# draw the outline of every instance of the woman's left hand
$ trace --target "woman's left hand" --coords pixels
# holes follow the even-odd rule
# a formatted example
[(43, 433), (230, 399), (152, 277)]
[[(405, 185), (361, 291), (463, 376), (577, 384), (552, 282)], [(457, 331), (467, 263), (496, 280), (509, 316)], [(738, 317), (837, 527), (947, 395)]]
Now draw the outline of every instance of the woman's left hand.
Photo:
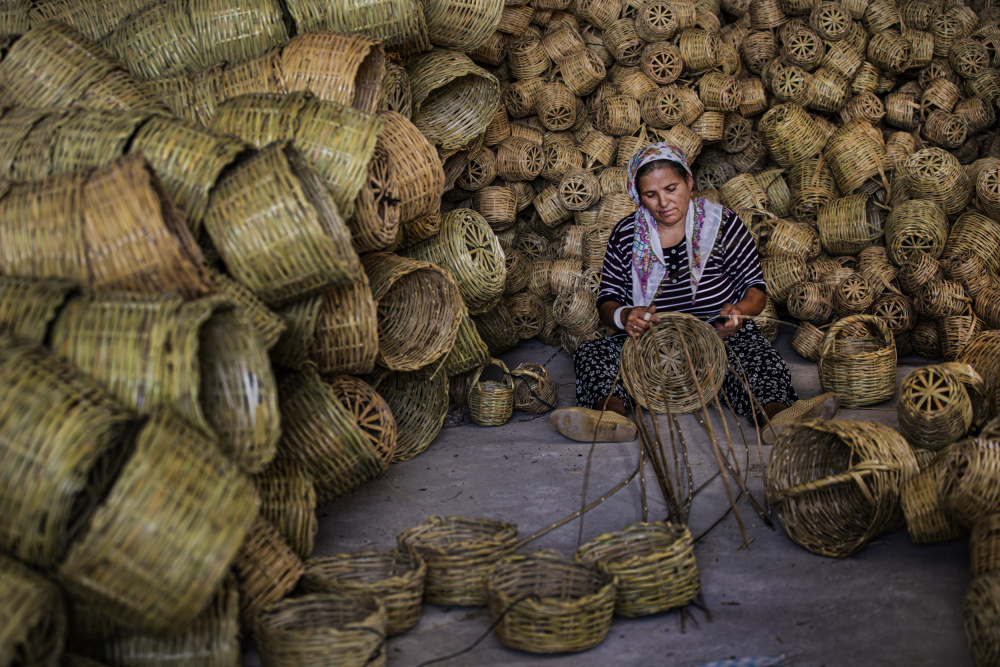
[(714, 321), (713, 325), (721, 338), (725, 339), (737, 332), (742, 327), (744, 322), (742, 313), (736, 305), (727, 303), (722, 306), (719, 318)]

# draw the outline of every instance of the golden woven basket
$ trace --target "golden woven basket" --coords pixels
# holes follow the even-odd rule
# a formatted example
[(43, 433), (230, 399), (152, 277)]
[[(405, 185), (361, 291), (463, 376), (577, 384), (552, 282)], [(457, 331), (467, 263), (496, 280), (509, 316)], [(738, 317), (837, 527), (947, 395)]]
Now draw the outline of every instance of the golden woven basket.
[(795, 285), (807, 279), (807, 271), (806, 262), (803, 256), (796, 254), (783, 253), (783, 254), (768, 256), (761, 260), (761, 267), (769, 288), (769, 295), (776, 303), (785, 303)]
[(317, 496), (312, 478), (304, 467), (295, 461), (279, 459), (253, 478), (261, 501), (260, 516), (274, 526), (300, 558), (308, 558), (312, 553), (318, 526), (316, 514)]
[(965, 528), (943, 511), (938, 494), (938, 480), (941, 469), (942, 456), (934, 451), (934, 457), (928, 466), (920, 470), (920, 472), (903, 483), (901, 491), (901, 503), (909, 535), (914, 544), (928, 544), (946, 541), (964, 536), (967, 532)]
[(938, 450), (965, 436), (972, 423), (973, 413), (971, 400), (960, 380), (941, 366), (929, 366), (916, 369), (906, 376), (899, 390), (898, 409), (900, 431), (915, 448)]
[(995, 513), (998, 492), (993, 480), (1000, 465), (1000, 443), (982, 438), (969, 438), (956, 442), (942, 455), (940, 473), (938, 479), (938, 492), (942, 509), (964, 526), (971, 527)]
[(815, 122), (802, 108), (792, 104), (784, 104), (773, 107), (762, 116), (758, 128), (775, 162), (784, 167), (790, 167), (820, 153), (826, 143), (826, 138)]
[[(507, 423), (511, 417), (514, 405), (514, 381), (505, 364), (497, 359), (493, 359), (486, 365), (478, 368), (472, 377), (470, 389), (467, 396), (470, 419), (479, 426), (498, 426)], [(481, 380), (481, 375), (490, 365), (497, 366), (502, 374), (502, 380)]]
[(690, 315), (679, 313), (660, 313), (661, 323), (637, 342), (627, 343), (622, 353), (622, 374), (627, 389), (640, 405), (659, 414), (670, 413), (681, 414), (695, 411), (708, 404), (720, 389), (727, 369), (726, 353), (722, 342), (714, 328)]
[(529, 414), (541, 414), (555, 408), (557, 398), (557, 388), (555, 383), (544, 366), (534, 362), (523, 362), (515, 369), (510, 371), (514, 384), (514, 407)]
[(893, 262), (901, 266), (916, 252), (925, 253), (930, 259), (940, 257), (948, 237), (948, 221), (946, 213), (937, 202), (926, 200), (911, 200), (894, 206), (887, 219), (885, 232), (887, 249)]
[(392, 462), (397, 463), (409, 460), (426, 449), (440, 432), (448, 409), (448, 379), (446, 374), (440, 370), (432, 374), (426, 371), (406, 372), (381, 372), (372, 380), (372, 386), (388, 405), (397, 427), (397, 442)]
[[(893, 336), (883, 318), (867, 315), (851, 315), (835, 322), (825, 335), (820, 351), (818, 366), (820, 381), (824, 391), (840, 392), (842, 407), (858, 407), (876, 404), (893, 397), (896, 389), (896, 349)], [(865, 333), (860, 337), (854, 332), (855, 327)]]
[(209, 273), (212, 284), (219, 293), (223, 295), (236, 307), (238, 316), (255, 329), (262, 343), (266, 349), (271, 350), (278, 342), (286, 329), (286, 323), (279, 315), (269, 309), (251, 292), (247, 288), (237, 281), (215, 269), (210, 269)]
[(823, 249), (832, 256), (855, 254), (877, 242), (884, 234), (883, 207), (873, 198), (866, 194), (862, 193), (836, 199), (819, 210), (817, 217), (817, 224)]
[(180, 632), (203, 611), (223, 580), (257, 514), (258, 500), (252, 484), (235, 466), (220, 455), (213, 443), (168, 412), (157, 412), (146, 423), (136, 436), (135, 453), (126, 463), (107, 496), (95, 512), (86, 532), (72, 546), (57, 572), (71, 595), (87, 602), (122, 627), (153, 633)]
[[(243, 90), (242, 93), (310, 91), (320, 99), (352, 106), (366, 113), (374, 112), (378, 103), (380, 85), (385, 72), (385, 58), (381, 42), (369, 36), (336, 32), (304, 32), (294, 37), (281, 47), (277, 55), (278, 90)], [(355, 29), (345, 33), (357, 33)], [(266, 53), (260, 60), (268, 58)]]
[(399, 192), (401, 233), (406, 234), (407, 225), (438, 211), (444, 186), (444, 171), (433, 146), (407, 118), (393, 111), (386, 111), (379, 114), (383, 121), (383, 129), (378, 143), (395, 161)]
[(513, 554), (517, 536), (517, 527), (511, 524), (488, 519), (430, 516), (420, 525), (406, 529), (397, 536), (398, 547), (423, 559), (427, 566), (427, 574), (424, 598), (432, 604), (461, 606), (483, 606), (487, 604), (486, 578), (495, 564), (506, 556)]
[(312, 559), (306, 562), (301, 584), (303, 590), (310, 593), (327, 592), (348, 592), (374, 595), (384, 603), (387, 615), (387, 636), (403, 633), (416, 625), (422, 614), (422, 605), (427, 566), (417, 555), (394, 550), (389, 552), (371, 551), (338, 554)]
[(986, 261), (978, 254), (968, 250), (961, 250), (949, 255), (942, 263), (943, 268), (948, 279), (961, 284), (969, 297), (975, 300), (983, 290), (995, 287), (997, 283), (996, 278), (986, 266)]
[(697, 594), (700, 588), (700, 580), (694, 556), (691, 532), (686, 526), (660, 522), (650, 523), (634, 523), (618, 531), (601, 535), (589, 541), (577, 550), (575, 556), (577, 561), (587, 565), (599, 564), (618, 579), (615, 614), (627, 617), (644, 616), (687, 605)]
[(495, 307), (488, 312), (473, 318), (474, 323), (481, 338), (487, 345), (490, 355), (496, 356), (514, 347), (520, 339), (517, 331), (514, 326), (510, 310), (505, 301), (500, 301)]
[(6, 555), (0, 555), (0, 599), (4, 600), (0, 608), (0, 619), (3, 629), (0, 633), (0, 654), (9, 664), (40, 665), (57, 665), (63, 650), (67, 623), (65, 605), (61, 592), (56, 585), (41, 575)]
[(387, 467), (395, 455), (397, 443), (396, 423), (388, 404), (370, 385), (358, 378), (347, 375), (326, 376), (324, 380), (337, 396), (343, 406), (354, 418), (363, 435), (367, 438), (376, 452), (382, 460), (383, 468)]
[(445, 360), (443, 368), (446, 374), (450, 376), (473, 371), (489, 363), (492, 358), (487, 345), (481, 337), (467, 310), (463, 308), (463, 314), (455, 344)]
[(932, 255), (920, 250), (916, 250), (901, 263), (897, 279), (902, 289), (909, 295), (915, 295), (921, 287), (930, 283), (944, 281), (944, 272), (940, 264)]
[(941, 148), (933, 147), (918, 151), (909, 156), (898, 168), (899, 175), (905, 182), (908, 190), (914, 198), (927, 199), (938, 202), (950, 216), (963, 210), (971, 198), (973, 186), (965, 171), (956, 158)]
[(949, 258), (956, 254), (967, 251), (978, 256), (985, 264), (991, 273), (1000, 273), (1000, 225), (990, 217), (979, 213), (968, 212), (963, 214), (952, 224), (942, 257)]
[(0, 383), (6, 397), (0, 410), (0, 458), (3, 462), (0, 490), (0, 546), (6, 552), (36, 567), (52, 568), (60, 562), (71, 545), (85, 530), (96, 507), (104, 497), (125, 455), (122, 444), (131, 416), (95, 382), (33, 346), (0, 335)]
[(491, 618), (498, 641), (510, 648), (541, 654), (585, 651), (600, 644), (609, 630), (614, 610), (618, 580), (603, 567), (581, 565), (553, 552), (542, 552), (528, 555), (511, 555), (500, 561), (490, 573), (486, 583)]
[(263, 664), (269, 667), (283, 665), (314, 665), (325, 664), (386, 666), (387, 615), (385, 605), (375, 596), (357, 591), (340, 590), (305, 594), (276, 601), (262, 608), (257, 619), (256, 636)]
[(798, 326), (791, 342), (793, 349), (802, 356), (811, 361), (818, 361), (821, 347), (825, 332), (809, 322), (803, 321)]
[(296, 586), (305, 569), (302, 561), (285, 541), (276, 527), (259, 516), (233, 563), (233, 570), (239, 583), (240, 625), (252, 632), (256, 631), (257, 619), (263, 607), (287, 597)]
[(968, 314), (944, 316), (939, 319), (937, 323), (939, 340), (941, 345), (941, 354), (944, 359), (949, 362), (958, 360), (964, 348), (976, 335), (982, 331), (982, 323), (971, 310), (967, 307)]
[(901, 435), (881, 424), (846, 420), (813, 420), (791, 426), (782, 433), (772, 451), (768, 473), (768, 495), (777, 508), (779, 518), (792, 540), (817, 554), (844, 558), (859, 551), (872, 539), (899, 527), (903, 519), (900, 503), (900, 485), (919, 471), (911, 449)]

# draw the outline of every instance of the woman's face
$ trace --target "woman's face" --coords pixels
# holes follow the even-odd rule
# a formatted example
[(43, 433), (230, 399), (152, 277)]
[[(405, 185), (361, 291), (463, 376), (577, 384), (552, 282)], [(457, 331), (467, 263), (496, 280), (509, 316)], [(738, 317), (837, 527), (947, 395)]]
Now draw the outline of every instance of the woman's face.
[(686, 173), (682, 178), (672, 168), (664, 167), (652, 171), (641, 177), (638, 182), (638, 190), (642, 203), (651, 213), (656, 222), (661, 225), (672, 226), (685, 220), (694, 183), (692, 177)]

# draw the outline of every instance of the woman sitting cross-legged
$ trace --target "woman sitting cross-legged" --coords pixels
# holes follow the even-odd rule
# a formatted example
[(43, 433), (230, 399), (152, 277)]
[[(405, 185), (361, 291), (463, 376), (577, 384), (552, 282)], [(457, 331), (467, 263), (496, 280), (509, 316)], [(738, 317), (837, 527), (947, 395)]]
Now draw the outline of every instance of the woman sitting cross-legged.
[[(679, 148), (658, 142), (644, 148), (631, 158), (628, 167), (628, 192), (639, 208), (616, 224), (608, 241), (597, 305), (602, 322), (620, 334), (579, 344), (574, 356), (578, 406), (553, 411), (552, 422), (562, 435), (577, 441), (628, 441), (636, 438), (636, 425), (626, 417), (631, 401), (621, 380), (615, 383), (626, 335), (638, 339), (649, 326), (660, 321), (657, 312), (685, 312), (710, 323), (727, 343), (729, 367), (721, 391), (741, 417), (758, 416), (765, 442), (772, 443), (782, 428), (793, 421), (811, 417), (832, 418), (839, 407), (839, 396), (833, 393), (798, 402), (788, 367), (750, 319), (762, 311), (766, 303), (766, 289), (756, 243), (736, 213), (702, 198), (691, 198), (694, 183), (691, 170)], [(748, 395), (742, 378), (732, 371), (741, 368), (754, 398)]]

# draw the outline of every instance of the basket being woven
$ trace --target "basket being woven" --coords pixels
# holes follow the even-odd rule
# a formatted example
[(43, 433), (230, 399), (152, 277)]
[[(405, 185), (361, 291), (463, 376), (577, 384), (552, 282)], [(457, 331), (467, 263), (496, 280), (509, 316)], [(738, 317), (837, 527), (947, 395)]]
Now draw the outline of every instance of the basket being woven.
[(632, 339), (624, 346), (621, 359), (623, 379), (627, 389), (640, 405), (659, 414), (668, 413), (681, 414), (695, 411), (708, 404), (720, 389), (727, 369), (726, 353), (723, 342), (713, 327), (688, 314), (678, 313), (661, 313), (661, 322), (637, 342)]
[(425, 600), (433, 604), (463, 606), (483, 606), (487, 604), (486, 578), (493, 566), (504, 557), (512, 554), (516, 545), (517, 527), (511, 524), (488, 519), (430, 516), (420, 525), (406, 529), (397, 536), (398, 548), (421, 557), (427, 565)]
[(46, 578), (10, 557), (0, 554), (0, 658), (8, 665), (56, 665), (63, 650), (67, 620), (62, 594), (57, 586)]
[(381, 600), (385, 605), (387, 616), (386, 633), (390, 636), (402, 633), (416, 625), (422, 615), (422, 605), (427, 567), (423, 560), (414, 554), (396, 550), (386, 552), (370, 551), (337, 554), (312, 559), (306, 562), (301, 585), (304, 592), (346, 592), (370, 594)]
[[(885, 321), (881, 317), (859, 314), (842, 318), (832, 325), (825, 335), (819, 354), (818, 368), (821, 385), (824, 391), (840, 393), (843, 407), (858, 407), (876, 404), (893, 397), (896, 389), (896, 349), (894, 339)], [(853, 329), (859, 326), (864, 335), (860, 339)], [(867, 344), (859, 345), (864, 340)]]
[(603, 567), (582, 565), (553, 552), (542, 552), (534, 554), (508, 556), (499, 562), (489, 575), (486, 584), (491, 619), (497, 639), (507, 647), (539, 654), (586, 651), (600, 644), (609, 630), (614, 610), (618, 580)]
[(900, 486), (918, 472), (918, 466), (910, 447), (900, 434), (882, 424), (845, 420), (812, 420), (791, 426), (780, 435), (771, 455), (768, 473), (768, 493), (782, 523), (792, 540), (815, 553), (833, 557), (845, 557), (860, 551), (872, 539), (897, 528), (903, 520), (900, 504)]
[[(511, 417), (514, 405), (514, 380), (503, 362), (495, 358), (490, 363), (477, 369), (472, 378), (471, 386), (467, 396), (470, 419), (479, 426), (497, 426), (505, 424)], [(481, 374), (491, 365), (497, 366), (503, 374), (502, 380), (481, 380)]]
[(86, 601), (120, 626), (144, 632), (161, 633), (180, 632), (202, 612), (223, 580), (258, 512), (258, 499), (252, 483), (230, 462), (219, 454), (214, 443), (165, 410), (154, 414), (137, 434), (134, 453), (95, 513), (86, 533), (73, 544), (57, 572), (71, 595)]
[(644, 616), (687, 605), (700, 591), (700, 578), (695, 560), (691, 532), (685, 525), (660, 522), (648, 523), (636, 522), (618, 531), (597, 536), (576, 550), (576, 561), (589, 565), (600, 564), (618, 580), (615, 614), (627, 617)]

